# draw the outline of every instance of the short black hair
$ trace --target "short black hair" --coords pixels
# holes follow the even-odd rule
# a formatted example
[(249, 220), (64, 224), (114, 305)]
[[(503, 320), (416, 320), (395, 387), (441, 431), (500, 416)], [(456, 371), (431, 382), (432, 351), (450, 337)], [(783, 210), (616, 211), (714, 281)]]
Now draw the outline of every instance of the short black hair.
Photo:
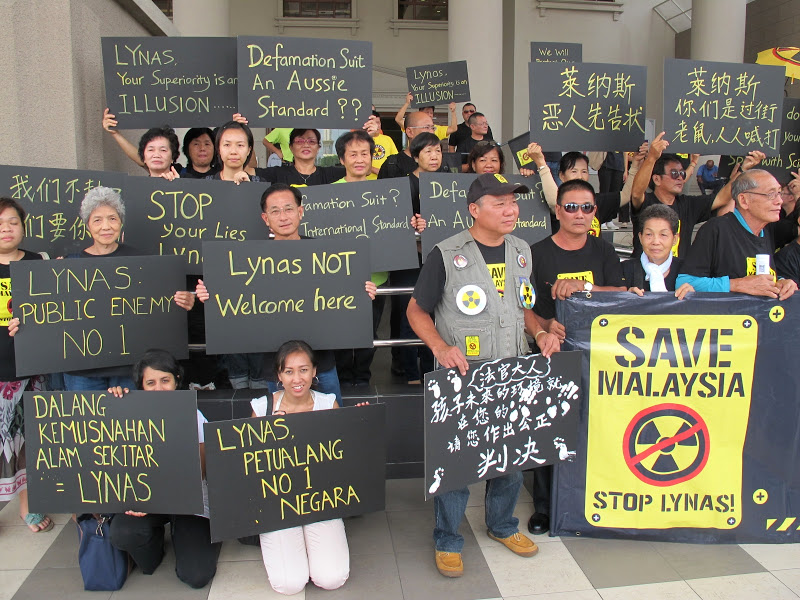
[[(214, 135), (210, 128), (205, 127), (203, 128), (190, 128), (186, 133), (183, 140), (182, 150), (187, 162), (187, 167), (192, 167), (191, 157), (188, 150), (191, 142), (203, 135), (208, 135), (210, 141), (213, 147), (214, 141)], [(215, 161), (216, 156), (212, 160), (212, 166)]]
[(677, 234), (679, 226), (679, 218), (677, 212), (670, 207), (664, 204), (658, 203), (649, 206), (641, 211), (637, 218), (640, 230), (643, 230), (645, 225), (648, 220), (657, 219), (661, 219), (668, 222), (673, 234)]
[(11, 208), (15, 210), (23, 224), (23, 236), (25, 232), (25, 226), (26, 212), (22, 205), (20, 204), (14, 199), (7, 197), (0, 197), (0, 213), (4, 212), (6, 209)]
[(274, 363), (274, 367), (276, 375), (281, 373), (285, 367), (286, 361), (289, 355), (299, 352), (305, 353), (309, 358), (313, 367), (317, 367), (318, 363), (314, 353), (309, 344), (301, 340), (290, 340), (281, 345), (275, 355)]
[(369, 143), (370, 150), (370, 154), (373, 154), (375, 149), (375, 143), (372, 137), (363, 129), (354, 129), (343, 134), (336, 140), (335, 145), (336, 152), (339, 159), (343, 159), (346, 150), (346, 146), (354, 141), (363, 141)]
[(477, 143), (470, 152), (467, 158), (468, 173), (475, 173), (472, 164), (479, 158), (487, 154), (493, 150), (496, 150), (498, 154), (500, 163), (499, 169), (499, 173), (503, 175), (505, 168), (505, 158), (504, 153), (500, 150), (500, 145), (493, 141), (489, 140), (485, 140)]
[(473, 112), (467, 120), (467, 124), (470, 125), (474, 124), (475, 120), (479, 117), (485, 117), (484, 113), (478, 112)]
[(578, 160), (585, 160), (588, 169), (589, 161), (587, 155), (576, 151), (571, 151), (562, 156), (559, 162), (559, 173), (565, 173), (574, 167)]
[(260, 204), (262, 213), (265, 212), (266, 201), (268, 197), (277, 192), (284, 191), (288, 191), (292, 193), (295, 199), (297, 206), (301, 206), (302, 202), (302, 195), (298, 188), (287, 184), (278, 182), (273, 184), (262, 193)]
[(138, 149), (138, 154), (141, 160), (144, 161), (144, 151), (146, 147), (151, 141), (160, 137), (167, 139), (172, 153), (171, 162), (175, 163), (180, 155), (179, 144), (178, 138), (174, 130), (168, 125), (151, 128), (140, 138)]
[(184, 371), (182, 366), (178, 362), (176, 358), (168, 351), (160, 349), (148, 349), (135, 364), (133, 368), (133, 377), (136, 387), (141, 390), (143, 385), (143, 375), (145, 368), (149, 368), (160, 371), (170, 373), (175, 377), (176, 383), (176, 389), (180, 388), (182, 384)]
[(557, 196), (557, 204), (561, 206), (561, 200), (565, 194), (571, 191), (587, 191), (591, 193), (593, 201), (595, 201), (595, 192), (593, 186), (588, 182), (581, 179), (575, 179), (563, 183), (558, 189)]
[(412, 158), (418, 158), (423, 149), (427, 147), (440, 145), (441, 141), (434, 133), (429, 132), (425, 132), (414, 137), (409, 146), (409, 151)]
[(318, 144), (320, 143), (321, 139), (321, 135), (319, 130), (315, 129), (309, 129), (295, 128), (290, 132), (289, 141), (290, 145), (294, 143), (295, 139), (305, 134), (306, 132), (311, 131), (314, 133)]

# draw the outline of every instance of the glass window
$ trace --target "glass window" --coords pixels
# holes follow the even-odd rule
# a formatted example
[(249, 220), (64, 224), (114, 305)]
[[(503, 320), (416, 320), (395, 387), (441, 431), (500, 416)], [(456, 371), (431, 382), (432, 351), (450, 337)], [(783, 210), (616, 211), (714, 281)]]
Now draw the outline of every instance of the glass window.
[(298, 1), (283, 0), (283, 17), (324, 18), (351, 18), (351, 1), (332, 0)]
[(398, 19), (409, 20), (447, 21), (448, 17), (448, 0), (398, 0)]

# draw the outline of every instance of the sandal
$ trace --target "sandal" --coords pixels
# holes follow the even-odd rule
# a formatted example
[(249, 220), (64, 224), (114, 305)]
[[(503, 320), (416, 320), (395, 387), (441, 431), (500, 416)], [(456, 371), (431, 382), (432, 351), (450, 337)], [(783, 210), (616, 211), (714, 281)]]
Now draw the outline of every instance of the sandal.
[[(50, 531), (54, 526), (54, 522), (51, 518), (44, 514), (38, 513), (28, 513), (23, 519), (24, 522), (33, 533), (38, 533)], [(47, 525), (42, 527), (42, 524), (47, 520)]]

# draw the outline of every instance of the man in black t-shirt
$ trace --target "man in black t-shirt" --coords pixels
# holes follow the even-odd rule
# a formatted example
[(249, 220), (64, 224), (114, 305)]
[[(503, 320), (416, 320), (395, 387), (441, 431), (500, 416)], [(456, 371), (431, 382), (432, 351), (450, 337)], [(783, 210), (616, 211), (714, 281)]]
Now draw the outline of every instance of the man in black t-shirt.
[[(779, 220), (781, 205), (780, 186), (773, 176), (765, 170), (755, 169), (739, 176), (731, 187), (736, 207), (734, 211), (707, 223), (700, 229), (684, 263), (675, 285), (689, 283), (699, 292), (736, 292), (784, 300), (797, 291), (797, 284), (791, 279), (776, 279), (773, 256), (774, 246), (771, 230), (766, 226)], [(768, 263), (762, 267), (770, 273), (759, 273), (759, 263), (762, 259)]]
[[(694, 226), (711, 218), (713, 211), (719, 211), (718, 216), (733, 210), (733, 204), (730, 191), (730, 182), (723, 187), (715, 197), (702, 195), (696, 196), (687, 196), (682, 193), (686, 181), (687, 173), (678, 157), (673, 154), (663, 154), (669, 144), (662, 131), (653, 141), (642, 165), (634, 178), (631, 200), (634, 218), (633, 257), (640, 257), (642, 249), (638, 236), (641, 230), (637, 217), (639, 212), (652, 204), (661, 203), (669, 206), (679, 214), (679, 231), (673, 251), (673, 256), (685, 258), (690, 245)], [(745, 171), (756, 166), (765, 156), (761, 151), (751, 151), (744, 161), (741, 168)], [(692, 165), (696, 165), (697, 155), (692, 155)], [(648, 186), (654, 191), (645, 193)]]
[(469, 154), (476, 145), (487, 138), (489, 125), (484, 113), (476, 112), (469, 117), (468, 124), (470, 131), (470, 136), (463, 139), (459, 145), (458, 150), (462, 160), (462, 171), (466, 172), (469, 166), (467, 162)]
[[(557, 233), (533, 245), (531, 249), (536, 299), (533, 311), (539, 316), (543, 327), (563, 341), (565, 337), (565, 327), (556, 320), (555, 299), (565, 299), (577, 292), (614, 291), (625, 291), (620, 262), (612, 245), (601, 238), (590, 235), (589, 231), (597, 210), (594, 191), (592, 185), (580, 178), (564, 182), (557, 192), (556, 217), (561, 225)], [(535, 511), (529, 521), (528, 528), (531, 533), (542, 534), (548, 531), (549, 525), (552, 467), (541, 467), (534, 470), (534, 481), (533, 494)]]
[(376, 178), (380, 179), (402, 177), (406, 177), (411, 173), (417, 169), (417, 162), (411, 157), (409, 147), (412, 140), (418, 135), (425, 132), (434, 133), (435, 129), (432, 118), (426, 113), (421, 111), (417, 111), (409, 114), (405, 118), (405, 132), (408, 140), (408, 144), (404, 150), (387, 158), (382, 165)]
[[(448, 151), (452, 153), (457, 151), (460, 152), (459, 145), (467, 138), (471, 136), (471, 130), (468, 124), (468, 120), (471, 115), (478, 111), (473, 103), (465, 103), (462, 108), (462, 116), (464, 121), (458, 125), (456, 132), (450, 135), (448, 142)], [(483, 139), (486, 140), (493, 140), (492, 130), (489, 126), (487, 132)]]

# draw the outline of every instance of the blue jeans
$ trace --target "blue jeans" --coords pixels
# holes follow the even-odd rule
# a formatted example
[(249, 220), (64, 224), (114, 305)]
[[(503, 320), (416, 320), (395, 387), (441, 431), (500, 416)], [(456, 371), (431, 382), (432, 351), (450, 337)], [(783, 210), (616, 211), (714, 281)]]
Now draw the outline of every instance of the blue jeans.
[[(319, 392), (335, 395), (338, 405), (342, 407), (342, 401), (340, 385), (336, 368), (335, 366), (327, 371), (318, 371), (316, 377), (319, 382), (312, 386)], [(279, 390), (278, 383), (274, 381), (267, 381), (266, 384), (269, 391), (273, 394)]]
[(130, 376), (98, 377), (91, 377), (67, 373), (63, 373), (64, 383), (66, 391), (95, 391), (99, 390), (106, 391), (108, 388), (118, 386), (132, 390), (136, 389), (135, 384)]
[(264, 358), (262, 353), (242, 353), (236, 354), (222, 355), (222, 363), (228, 371), (228, 377), (233, 389), (263, 389), (267, 387), (267, 382), (263, 374), (263, 364)]
[[(506, 538), (518, 532), (519, 521), (513, 514), (522, 485), (523, 477), (521, 471), (512, 473), (486, 481), (485, 504), (485, 521), (488, 529), (495, 537)], [(434, 497), (435, 527), (433, 533), (436, 551), (459, 553), (463, 550), (464, 538), (458, 532), (459, 526), (463, 520), (469, 496), (469, 488), (465, 488), (448, 492)]]

